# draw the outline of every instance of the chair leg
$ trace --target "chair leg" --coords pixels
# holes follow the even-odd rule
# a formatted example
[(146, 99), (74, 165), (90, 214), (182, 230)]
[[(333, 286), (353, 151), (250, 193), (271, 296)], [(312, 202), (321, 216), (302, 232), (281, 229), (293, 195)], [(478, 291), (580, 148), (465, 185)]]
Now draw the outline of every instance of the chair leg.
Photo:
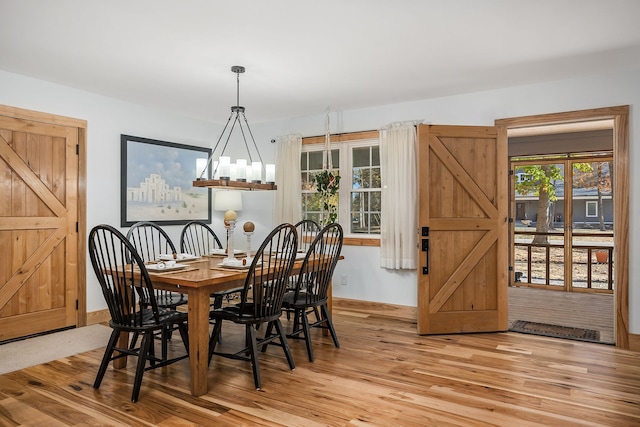
[(314, 361), (313, 351), (312, 346), (311, 339), (310, 326), (308, 317), (308, 313), (304, 310), (300, 310), (301, 314), (302, 322), (303, 324), (302, 329), (306, 345), (307, 352), (309, 361), (312, 362)]
[(295, 365), (291, 351), (290, 347), (287, 340), (282, 323), (281, 323), (280, 319), (276, 319), (273, 323), (275, 326), (278, 333), (280, 337), (281, 345), (283, 349), (289, 365), (290, 369), (293, 370), (295, 369)]
[(330, 314), (326, 305), (322, 305), (321, 308), (322, 313), (324, 317), (324, 320), (328, 327), (333, 340), (334, 344), (336, 348), (339, 348), (340, 346), (337, 336)]
[(210, 337), (209, 344), (209, 348), (208, 363), (210, 366), (210, 362), (214, 353), (216, 345), (218, 341), (218, 338), (221, 332), (222, 324), (222, 320), (216, 320), (215, 324)]
[(162, 328), (161, 333), (161, 356), (163, 361), (167, 361), (168, 351), (168, 342), (171, 336), (171, 329), (172, 325), (171, 324), (167, 324)]
[(182, 341), (185, 347), (187, 354), (189, 354), (189, 345), (188, 328), (186, 323), (182, 322), (178, 324), (178, 326), (179, 332), (181, 336)]
[[(222, 307), (223, 301), (223, 296), (222, 296), (219, 295), (214, 297), (213, 309), (217, 309)], [(218, 336), (218, 343), (222, 343), (222, 340), (221, 329), (220, 332)]]
[(254, 326), (248, 323), (245, 328), (246, 340), (249, 348), (250, 358), (252, 366), (255, 388), (260, 391), (261, 385), (259, 362), (257, 355), (257, 345), (255, 331)]
[(103, 356), (96, 378), (93, 385), (94, 389), (99, 389), (100, 385), (110, 361), (116, 345), (118, 341), (120, 335), (120, 331), (114, 329), (111, 335)]
[(142, 340), (141, 347), (138, 354), (138, 361), (135, 374), (134, 383), (131, 401), (136, 403), (138, 399), (147, 358), (154, 339), (153, 332), (149, 332), (144, 334)]

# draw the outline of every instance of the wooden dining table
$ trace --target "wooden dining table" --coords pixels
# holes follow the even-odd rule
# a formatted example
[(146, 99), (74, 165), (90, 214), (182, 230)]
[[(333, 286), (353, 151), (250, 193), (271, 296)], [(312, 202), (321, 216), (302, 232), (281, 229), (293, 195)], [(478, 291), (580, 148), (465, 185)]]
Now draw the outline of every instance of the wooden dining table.
[[(189, 351), (191, 386), (191, 395), (198, 396), (208, 393), (208, 357), (210, 333), (209, 315), (211, 302), (210, 294), (243, 286), (247, 273), (247, 269), (235, 269), (222, 266), (222, 256), (206, 256), (188, 261), (178, 261), (186, 267), (172, 270), (156, 270), (148, 269), (149, 275), (155, 288), (183, 293), (187, 295), (189, 343)], [(291, 274), (298, 274), (302, 265), (302, 259), (297, 259)], [(115, 360), (114, 365), (117, 369), (126, 366), (126, 358)], [(330, 286), (328, 307), (331, 311), (331, 288)], [(127, 337), (121, 336), (121, 344), (126, 344)]]

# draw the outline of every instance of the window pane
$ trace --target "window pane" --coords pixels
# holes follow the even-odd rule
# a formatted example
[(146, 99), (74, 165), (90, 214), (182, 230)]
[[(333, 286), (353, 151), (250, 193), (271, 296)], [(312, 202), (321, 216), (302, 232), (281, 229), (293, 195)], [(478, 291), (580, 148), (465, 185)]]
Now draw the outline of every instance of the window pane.
[(371, 176), (370, 169), (368, 168), (363, 168), (362, 173), (362, 187), (365, 188), (370, 188), (371, 186)]
[(365, 192), (352, 192), (352, 198), (351, 209), (352, 213), (368, 211), (369, 209), (368, 207), (369, 193)]
[(374, 166), (379, 166), (380, 164), (379, 150), (379, 146), (373, 146), (375, 147), (371, 147), (371, 165)]
[(380, 191), (377, 191), (369, 193), (370, 197), (370, 209), (371, 211), (380, 212), (381, 210), (381, 193)]
[(305, 194), (307, 197), (307, 211), (318, 211), (318, 212), (322, 210), (322, 203), (320, 195), (317, 193), (309, 193)]
[(363, 199), (362, 197), (363, 193), (359, 192), (352, 192), (351, 195), (351, 212), (354, 212), (362, 210)]
[(315, 151), (313, 152), (309, 152), (308, 167), (309, 170), (321, 170), (322, 168), (322, 160), (323, 152), (321, 151)]
[(334, 169), (336, 169), (340, 166), (339, 150), (336, 149), (331, 151), (332, 157), (332, 165)]
[(380, 232), (380, 214), (378, 213), (371, 213), (370, 216), (370, 228), (369, 232), (379, 234)]
[(351, 192), (351, 233), (369, 233), (369, 215), (368, 213), (371, 193), (367, 192)]
[(364, 186), (362, 174), (363, 174), (363, 168), (353, 168), (352, 171), (352, 189), (356, 189), (363, 188)]
[(308, 158), (308, 153), (302, 153), (301, 158), (301, 170), (304, 171), (308, 169), (308, 163), (307, 156)]
[(366, 225), (363, 225), (364, 221), (365, 214), (360, 213), (358, 214), (352, 214), (351, 217), (351, 233), (367, 233), (367, 230)]
[(313, 190), (313, 184), (310, 179), (309, 175), (307, 172), (303, 171), (301, 175), (302, 190)]
[(361, 147), (359, 148), (353, 148), (352, 152), (353, 160), (353, 166), (355, 167), (370, 166), (370, 147)]
[(381, 188), (381, 178), (380, 169), (379, 167), (375, 167), (371, 169), (371, 188)]

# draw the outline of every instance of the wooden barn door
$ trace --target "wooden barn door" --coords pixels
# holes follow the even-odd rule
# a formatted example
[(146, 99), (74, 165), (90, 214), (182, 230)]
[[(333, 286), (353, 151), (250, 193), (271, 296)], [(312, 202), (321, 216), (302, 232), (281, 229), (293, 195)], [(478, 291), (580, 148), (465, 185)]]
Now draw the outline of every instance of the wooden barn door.
[(506, 129), (493, 127), (451, 126), (420, 125), (418, 129), (419, 149), (418, 178), (419, 196), (419, 246), (421, 263), (418, 270), (418, 332), (422, 334), (503, 331), (508, 329), (508, 166)]
[(84, 121), (0, 106), (0, 254), (0, 341), (17, 337), (84, 324), (84, 316), (76, 315), (80, 306), (77, 301), (80, 295), (84, 300), (85, 266), (83, 239), (84, 232), (80, 232), (80, 211), (84, 212), (84, 207), (79, 201), (79, 156), (80, 140), (84, 140), (86, 125)]

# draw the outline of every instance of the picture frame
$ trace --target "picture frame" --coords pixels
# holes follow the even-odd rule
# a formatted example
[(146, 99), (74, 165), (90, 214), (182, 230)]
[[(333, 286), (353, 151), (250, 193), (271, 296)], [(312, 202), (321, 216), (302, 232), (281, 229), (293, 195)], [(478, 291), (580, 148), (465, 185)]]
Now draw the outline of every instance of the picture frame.
[[(203, 167), (213, 151), (208, 148), (121, 134), (121, 227), (129, 227), (139, 221), (151, 221), (159, 225), (183, 225), (192, 220), (199, 220), (210, 224), (212, 217), (212, 193), (210, 188), (197, 188), (192, 185), (202, 172)], [(204, 178), (210, 178), (210, 169), (206, 167)]]

